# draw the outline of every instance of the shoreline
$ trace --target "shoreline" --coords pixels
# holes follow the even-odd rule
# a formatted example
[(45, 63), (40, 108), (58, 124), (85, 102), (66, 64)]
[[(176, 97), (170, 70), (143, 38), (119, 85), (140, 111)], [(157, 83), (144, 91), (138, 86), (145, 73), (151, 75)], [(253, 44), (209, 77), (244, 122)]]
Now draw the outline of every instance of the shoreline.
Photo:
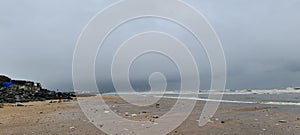
[[(227, 134), (229, 135), (234, 134), (253, 135), (260, 134), (273, 135), (274, 133), (279, 134), (300, 134), (300, 109), (290, 106), (271, 105), (249, 104), (235, 104), (221, 103), (217, 112), (210, 120), (208, 124), (202, 127), (198, 127), (197, 120), (198, 120), (202, 109), (205, 102), (201, 101), (197, 101), (195, 108), (191, 114), (180, 126), (169, 133), (169, 135), (196, 134), (207, 134), (220, 135)], [(69, 102), (54, 102), (50, 103), (51, 99), (46, 101), (22, 103), (26, 106), (4, 106), (4, 108), (0, 108), (0, 134), (60, 134), (68, 134), (77, 135), (77, 134), (106, 135), (98, 129), (86, 118), (78, 104), (74, 99)], [(119, 115), (130, 120), (143, 121), (149, 121), (153, 115), (159, 115), (161, 116), (171, 107), (175, 100), (173, 99), (163, 99), (159, 101), (160, 107), (150, 106), (149, 107), (135, 108), (128, 104), (118, 97), (112, 96), (104, 96), (102, 97), (111, 108), (113, 110), (117, 111)], [(91, 101), (97, 101), (100, 96), (94, 96), (90, 97), (79, 97), (79, 98)], [(136, 114), (136, 116), (132, 118), (132, 114)], [(127, 117), (126, 113), (130, 114)]]

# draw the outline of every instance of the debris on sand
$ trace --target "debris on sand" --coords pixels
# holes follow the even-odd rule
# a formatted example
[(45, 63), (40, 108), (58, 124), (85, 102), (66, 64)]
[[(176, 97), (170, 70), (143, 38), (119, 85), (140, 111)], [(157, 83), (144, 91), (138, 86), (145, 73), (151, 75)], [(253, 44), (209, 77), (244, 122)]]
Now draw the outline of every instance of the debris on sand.
[(235, 111), (242, 112), (252, 112), (256, 111), (267, 110), (275, 108), (276, 107), (248, 107), (244, 108), (240, 108), (235, 110)]
[(208, 120), (208, 123), (214, 123), (214, 121), (210, 120)]
[(280, 120), (277, 122), (282, 123), (287, 123), (287, 120)]
[(74, 130), (76, 128), (72, 126), (72, 127), (69, 128), (72, 130)]
[(104, 113), (109, 114), (107, 113), (111, 113), (108, 111), (104, 111)]

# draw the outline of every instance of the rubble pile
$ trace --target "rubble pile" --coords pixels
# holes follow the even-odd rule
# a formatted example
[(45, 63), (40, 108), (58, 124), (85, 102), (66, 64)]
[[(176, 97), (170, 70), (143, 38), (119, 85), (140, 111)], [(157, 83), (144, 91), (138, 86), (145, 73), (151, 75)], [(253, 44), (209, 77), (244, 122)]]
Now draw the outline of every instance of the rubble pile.
[(21, 89), (3, 88), (0, 91), (0, 104), (3, 103), (12, 103), (21, 102), (40, 101), (50, 100), (61, 99), (72, 99), (72, 97), (75, 97), (75, 94), (70, 92), (57, 92), (44, 89), (43, 89), (36, 91), (30, 91)]

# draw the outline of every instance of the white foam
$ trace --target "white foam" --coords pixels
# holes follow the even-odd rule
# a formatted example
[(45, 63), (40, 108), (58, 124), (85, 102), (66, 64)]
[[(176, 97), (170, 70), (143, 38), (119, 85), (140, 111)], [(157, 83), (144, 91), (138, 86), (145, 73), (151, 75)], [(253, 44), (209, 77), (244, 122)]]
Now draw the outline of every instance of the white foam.
[[(300, 90), (288, 89), (273, 89), (271, 90), (226, 90), (222, 91), (214, 90), (202, 90), (198, 92), (190, 91), (186, 91), (186, 90), (181, 92), (179, 91), (174, 91), (156, 92), (138, 92), (136, 93), (146, 95), (165, 94), (184, 94), (182, 95), (189, 94), (195, 94), (206, 95), (210, 94), (221, 95), (221, 94), (228, 95), (240, 95), (257, 94), (291, 94), (296, 93), (300, 94)], [(116, 94), (134, 94), (132, 93), (128, 93), (124, 92), (122, 93), (106, 93), (107, 95)]]
[[(175, 95), (176, 94), (182, 94), (184, 97), (165, 96), (161, 96), (162, 94), (162, 93), (143, 92), (141, 93), (138, 92), (138, 94), (141, 94), (145, 96), (151, 96), (159, 98), (178, 99), (194, 100), (201, 101), (219, 102), (226, 103), (246, 104), (255, 104), (274, 105), (285, 105), (296, 106), (300, 106), (300, 103), (298, 102), (283, 102), (273, 101), (265, 102), (245, 101), (223, 100), (208, 99), (204, 98), (193, 97), (189, 97), (188, 94), (193, 95), (197, 94), (201, 95), (206, 94), (206, 95), (211, 94), (218, 94), (231, 95), (235, 95), (242, 94), (240, 95), (251, 94), (300, 94), (300, 90), (288, 89), (280, 89), (282, 90), (276, 89), (272, 89), (274, 90), (233, 90), (235, 91), (229, 90), (225, 90), (224, 92), (220, 91), (213, 90), (209, 91), (200, 91), (199, 93), (189, 92), (181, 93), (177, 91), (168, 91), (163, 94), (165, 94)], [(104, 95), (111, 95), (120, 94), (118, 95), (125, 94), (133, 94), (131, 93), (107, 93)]]
[(246, 104), (256, 104), (273, 105), (285, 105), (296, 106), (300, 106), (300, 103), (298, 102), (260, 102), (244, 101), (239, 101), (227, 100), (223, 100), (207, 99), (203, 98), (187, 97), (175, 97), (167, 96), (163, 96), (158, 98), (176, 99), (183, 99), (190, 100), (205, 101), (216, 102), (225, 103), (229, 103)]

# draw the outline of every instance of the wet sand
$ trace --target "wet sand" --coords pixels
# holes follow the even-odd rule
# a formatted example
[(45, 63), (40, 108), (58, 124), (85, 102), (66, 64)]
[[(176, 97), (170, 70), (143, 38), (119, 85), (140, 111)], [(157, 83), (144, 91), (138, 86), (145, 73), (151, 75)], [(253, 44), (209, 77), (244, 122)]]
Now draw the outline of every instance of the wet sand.
[[(278, 106), (270, 105), (248, 104), (221, 104), (217, 112), (207, 125), (199, 128), (197, 119), (198, 121), (203, 106), (205, 102), (198, 101), (194, 110), (187, 120), (186, 120), (176, 129), (168, 134), (172, 135), (226, 135), (280, 135), (300, 135), (300, 110), (298, 106)], [(81, 110), (76, 101), (57, 103), (59, 102), (50, 103), (50, 101), (43, 102), (36, 102), (22, 103), (17, 106), (14, 104), (5, 104), (3, 108), (0, 108), (0, 135), (12, 135), (29, 134), (38, 135), (42, 134), (55, 135), (63, 135), (67, 134), (74, 135), (79, 135), (83, 134), (90, 135), (105, 135), (87, 119)], [(155, 106), (156, 105), (140, 108), (134, 108), (119, 98), (112, 96), (105, 96), (104, 98), (108, 105), (120, 115), (126, 118), (139, 121), (153, 121), (152, 115), (162, 115), (170, 109), (174, 103), (175, 99), (163, 99), (159, 101), (159, 107)], [(83, 97), (89, 100), (96, 100), (100, 97)], [(138, 114), (132, 118), (131, 114)], [(127, 111), (129, 115), (126, 115)]]

